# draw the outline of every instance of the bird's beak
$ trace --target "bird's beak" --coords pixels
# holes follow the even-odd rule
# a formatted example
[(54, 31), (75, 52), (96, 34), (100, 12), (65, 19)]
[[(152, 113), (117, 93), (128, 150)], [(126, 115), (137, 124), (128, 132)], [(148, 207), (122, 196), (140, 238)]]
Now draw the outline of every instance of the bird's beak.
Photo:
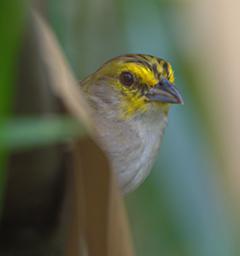
[(147, 92), (146, 97), (151, 101), (155, 101), (167, 103), (179, 104), (183, 104), (184, 102), (181, 95), (174, 85), (171, 84), (167, 79), (163, 78), (162, 78), (160, 82), (155, 86), (149, 89), (148, 94)]

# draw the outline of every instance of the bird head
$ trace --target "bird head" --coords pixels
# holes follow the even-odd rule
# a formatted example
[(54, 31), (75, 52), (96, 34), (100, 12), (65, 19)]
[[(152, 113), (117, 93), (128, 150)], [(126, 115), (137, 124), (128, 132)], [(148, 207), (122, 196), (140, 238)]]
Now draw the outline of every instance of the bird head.
[(148, 112), (150, 110), (160, 110), (167, 115), (170, 104), (183, 104), (183, 100), (180, 94), (174, 84), (174, 75), (172, 67), (167, 61), (150, 55), (136, 54), (129, 54), (114, 58), (104, 64), (94, 75), (95, 84), (104, 84), (110, 87), (111, 91), (115, 92), (119, 99), (122, 118), (130, 118), (134, 116)]

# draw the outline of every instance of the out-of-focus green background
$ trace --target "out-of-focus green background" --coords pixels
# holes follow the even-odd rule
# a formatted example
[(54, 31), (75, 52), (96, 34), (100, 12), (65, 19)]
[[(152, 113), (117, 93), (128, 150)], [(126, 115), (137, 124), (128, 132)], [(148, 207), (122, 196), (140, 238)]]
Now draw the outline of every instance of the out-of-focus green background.
[[(215, 60), (223, 60), (225, 49), (219, 40), (221, 12), (225, 20), (224, 3), (215, 8), (213, 4), (202, 3), (180, 0), (134, 0), (130, 1), (124, 0), (49, 0), (42, 6), (77, 77), (81, 79), (98, 68), (106, 60), (117, 55), (128, 53), (146, 53), (165, 58), (171, 62), (175, 70), (176, 84), (182, 93), (186, 105), (172, 107), (168, 125), (157, 161), (149, 178), (137, 191), (127, 196), (126, 200), (137, 256), (153, 256), (157, 255), (172, 256), (226, 256), (239, 255), (239, 220), (236, 216), (238, 201), (232, 196), (231, 185), (231, 171), (227, 169), (231, 156), (231, 145), (227, 144), (226, 137), (229, 131), (221, 126), (223, 105), (216, 105), (226, 89), (224, 83), (218, 83), (217, 77), (222, 75), (224, 62), (218, 67)], [(0, 94), (1, 115), (8, 115), (8, 103), (3, 104), (11, 95), (10, 87), (14, 76), (14, 69), (7, 61), (14, 63), (17, 56), (15, 51), (20, 40), (21, 22), (26, 8), (18, 2), (20, 7), (10, 6), (14, 17), (6, 29), (2, 13), (7, 13), (7, 4), (0, 9), (0, 35), (12, 44), (5, 42), (0, 48), (1, 55)], [(216, 31), (216, 42), (211, 31)], [(10, 65), (8, 69), (4, 69), (6, 63)], [(14, 36), (9, 35), (14, 30)], [(3, 160), (0, 166), (3, 170)]]

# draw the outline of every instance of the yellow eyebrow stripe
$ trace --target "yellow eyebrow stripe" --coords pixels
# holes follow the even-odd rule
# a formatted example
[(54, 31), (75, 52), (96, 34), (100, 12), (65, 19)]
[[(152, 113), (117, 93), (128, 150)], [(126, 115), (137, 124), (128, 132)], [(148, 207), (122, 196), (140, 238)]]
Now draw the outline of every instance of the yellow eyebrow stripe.
[(124, 63), (121, 68), (119, 73), (124, 72), (122, 71), (127, 71), (132, 73), (140, 79), (143, 83), (148, 85), (150, 87), (154, 87), (158, 82), (158, 78), (157, 80), (154, 74), (149, 68), (144, 66), (140, 63)]

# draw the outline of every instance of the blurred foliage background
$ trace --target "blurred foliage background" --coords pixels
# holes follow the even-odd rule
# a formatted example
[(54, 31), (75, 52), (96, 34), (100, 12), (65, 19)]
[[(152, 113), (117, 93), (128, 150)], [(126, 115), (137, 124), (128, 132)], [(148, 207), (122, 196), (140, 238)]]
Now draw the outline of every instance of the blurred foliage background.
[[(129, 195), (126, 199), (137, 256), (149, 255), (180, 256), (231, 256), (240, 254), (239, 237), (238, 199), (236, 195), (239, 182), (237, 160), (234, 144), (238, 141), (236, 129), (229, 128), (236, 115), (230, 114), (231, 104), (225, 107), (226, 85), (233, 78), (229, 64), (232, 54), (227, 46), (228, 40), (222, 41), (227, 35), (228, 28), (233, 28), (231, 18), (235, 15), (234, 8), (226, 10), (229, 5), (226, 1), (209, 3), (183, 0), (134, 0), (130, 1), (124, 0), (48, 0), (40, 3), (42, 9), (53, 28), (76, 75), (80, 79), (94, 71), (107, 59), (125, 53), (147, 53), (165, 58), (171, 62), (175, 70), (176, 83), (184, 97), (185, 105), (172, 107), (168, 125), (157, 161), (149, 178), (137, 191)], [(26, 7), (18, 1), (19, 6), (3, 5), (0, 9), (0, 33), (5, 40), (1, 46), (0, 71), (0, 128), (8, 112), (12, 92), (11, 86), (15, 74), (13, 64), (17, 58), (16, 50), (23, 24), (22, 17)], [(6, 17), (1, 14), (9, 12), (14, 16), (5, 28)], [(234, 102), (237, 89), (227, 93), (229, 101)], [(0, 163), (2, 182), (4, 170), (2, 157)], [(5, 152), (0, 143), (0, 155)], [(231, 139), (226, 138), (225, 134), (231, 134)], [(221, 27), (224, 22), (225, 28)]]

